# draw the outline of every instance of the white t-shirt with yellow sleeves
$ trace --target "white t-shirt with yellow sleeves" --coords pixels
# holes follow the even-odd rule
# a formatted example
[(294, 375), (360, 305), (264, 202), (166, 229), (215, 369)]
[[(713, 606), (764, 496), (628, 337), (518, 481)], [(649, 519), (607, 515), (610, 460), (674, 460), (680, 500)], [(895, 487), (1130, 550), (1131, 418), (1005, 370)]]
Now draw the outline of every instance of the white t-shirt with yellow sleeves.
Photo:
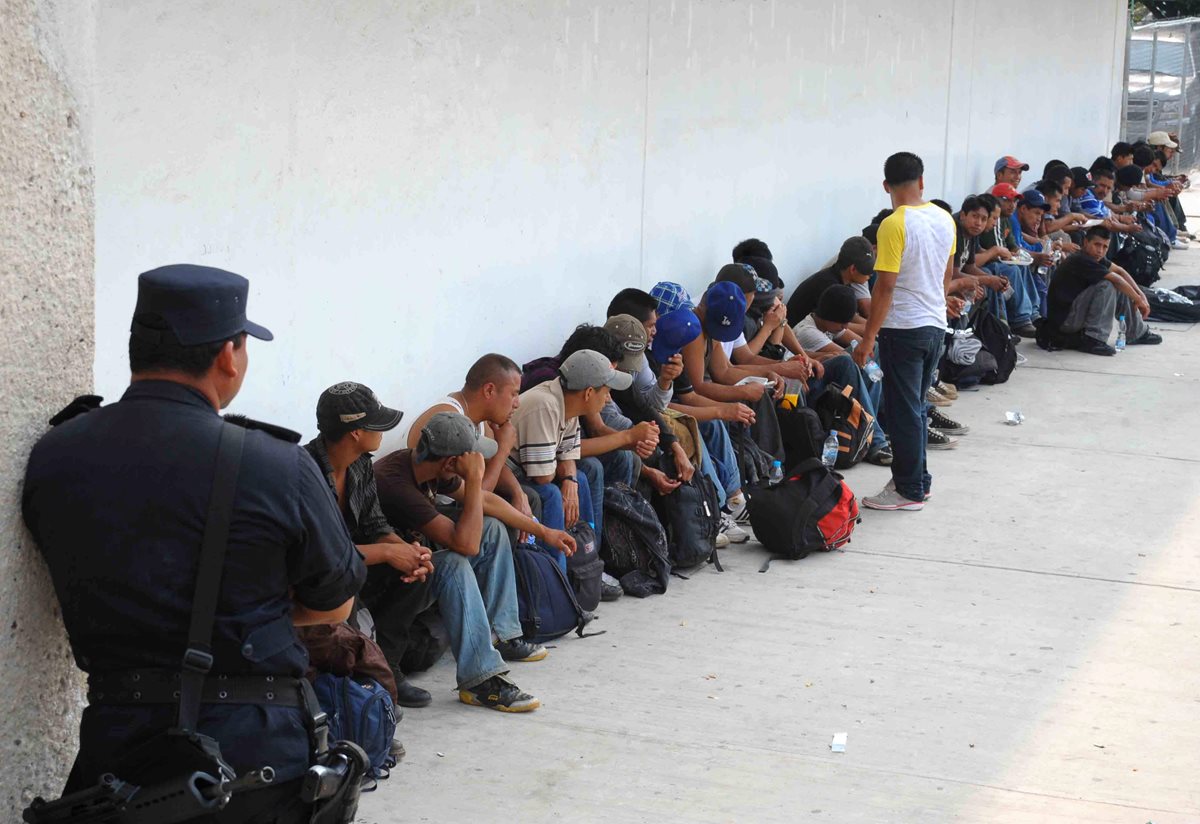
[(946, 329), (946, 309), (944, 278), (947, 265), (955, 251), (956, 231), (954, 220), (946, 211), (930, 202), (917, 206), (900, 206), (880, 224), (877, 236), (876, 271), (898, 272), (891, 310), (883, 323), (883, 328), (910, 329), (931, 326)]

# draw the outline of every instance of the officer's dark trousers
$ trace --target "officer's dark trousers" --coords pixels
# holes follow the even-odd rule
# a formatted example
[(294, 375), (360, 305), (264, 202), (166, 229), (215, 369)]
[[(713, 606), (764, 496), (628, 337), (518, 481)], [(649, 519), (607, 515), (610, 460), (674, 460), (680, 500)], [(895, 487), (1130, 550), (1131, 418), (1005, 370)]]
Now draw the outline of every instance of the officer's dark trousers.
[(431, 581), (404, 583), (400, 572), (385, 563), (368, 567), (367, 580), (359, 594), (359, 599), (370, 611), (375, 623), (377, 641), (391, 665), (398, 667), (409, 645), (410, 633), (417, 616), (434, 602), (434, 596)]

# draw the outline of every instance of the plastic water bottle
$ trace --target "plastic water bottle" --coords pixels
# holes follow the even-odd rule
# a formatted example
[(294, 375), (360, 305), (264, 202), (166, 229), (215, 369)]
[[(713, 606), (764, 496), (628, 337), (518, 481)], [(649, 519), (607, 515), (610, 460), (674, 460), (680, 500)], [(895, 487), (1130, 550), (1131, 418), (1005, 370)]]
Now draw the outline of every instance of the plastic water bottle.
[(1122, 351), (1126, 348), (1127, 328), (1126, 320), (1124, 315), (1120, 315), (1118, 319), (1119, 323), (1118, 334), (1115, 344), (1115, 348), (1118, 352)]
[(824, 443), (822, 455), (822, 461), (824, 465), (830, 468), (834, 467), (838, 455), (839, 447), (837, 432), (836, 430), (831, 430)]
[[(864, 369), (866, 376), (873, 382), (879, 382), (883, 376), (882, 370), (873, 358), (869, 358)], [(852, 354), (861, 341), (856, 339), (851, 342), (849, 350)]]
[(768, 478), (768, 485), (772, 487), (780, 485), (783, 481), (783, 473), (781, 461), (775, 460), (772, 464)]

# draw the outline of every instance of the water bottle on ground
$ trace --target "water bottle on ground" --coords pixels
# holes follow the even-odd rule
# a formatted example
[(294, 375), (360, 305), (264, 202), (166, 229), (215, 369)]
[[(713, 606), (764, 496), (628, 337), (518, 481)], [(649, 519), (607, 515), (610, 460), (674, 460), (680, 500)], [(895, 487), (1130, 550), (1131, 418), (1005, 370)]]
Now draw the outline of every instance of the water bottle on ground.
[[(865, 375), (873, 382), (879, 382), (883, 376), (882, 370), (874, 359), (870, 358), (864, 368)], [(852, 354), (859, 344), (858, 339), (852, 341), (849, 347), (849, 352)]]
[(837, 432), (836, 430), (831, 430), (824, 443), (822, 454), (822, 462), (826, 467), (833, 468), (836, 462), (839, 446)]
[(1118, 351), (1122, 351), (1126, 348), (1127, 336), (1127, 326), (1125, 317), (1122, 313), (1118, 318), (1119, 323), (1118, 334), (1115, 345), (1115, 349)]
[(781, 461), (775, 460), (772, 464), (768, 478), (768, 486), (773, 487), (780, 485), (783, 481), (783, 473)]

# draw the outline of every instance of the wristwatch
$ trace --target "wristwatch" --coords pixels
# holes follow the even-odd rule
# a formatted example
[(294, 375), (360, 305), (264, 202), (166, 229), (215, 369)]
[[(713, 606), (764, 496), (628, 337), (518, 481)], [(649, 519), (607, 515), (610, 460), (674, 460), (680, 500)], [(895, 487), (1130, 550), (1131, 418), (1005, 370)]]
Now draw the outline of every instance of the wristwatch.
[(569, 481), (573, 483), (578, 484), (577, 478), (574, 476), (565, 476), (560, 479), (560, 483)]

